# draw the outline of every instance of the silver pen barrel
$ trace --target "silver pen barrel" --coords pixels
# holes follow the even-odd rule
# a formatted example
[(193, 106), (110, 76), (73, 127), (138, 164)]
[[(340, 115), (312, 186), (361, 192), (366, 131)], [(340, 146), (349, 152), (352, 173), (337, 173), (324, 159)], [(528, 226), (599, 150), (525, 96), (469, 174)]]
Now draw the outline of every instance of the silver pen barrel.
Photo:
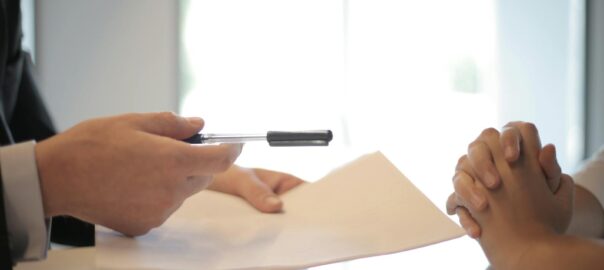
[(202, 143), (208, 144), (219, 143), (243, 143), (253, 141), (267, 141), (267, 134), (221, 134), (205, 133), (207, 134), (202, 134), (201, 139)]

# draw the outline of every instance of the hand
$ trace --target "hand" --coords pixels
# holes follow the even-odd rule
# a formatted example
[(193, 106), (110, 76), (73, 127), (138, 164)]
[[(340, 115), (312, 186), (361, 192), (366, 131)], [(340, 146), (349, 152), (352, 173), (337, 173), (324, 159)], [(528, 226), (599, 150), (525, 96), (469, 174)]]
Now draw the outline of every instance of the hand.
[(495, 190), (489, 190), (479, 181), (468, 180), (469, 176), (463, 172), (456, 175), (456, 181), (464, 181), (468, 183), (473, 183), (473, 190), (484, 197), (490, 208), (486, 211), (474, 211), (470, 204), (468, 210), (482, 228), (482, 235), (479, 240), (490, 261), (495, 265), (513, 265), (532, 244), (545, 239), (551, 239), (554, 235), (563, 233), (569, 225), (572, 214), (574, 187), (571, 177), (562, 173), (556, 192), (552, 192), (539, 160), (541, 148), (539, 137), (536, 128), (531, 124), (524, 124), (519, 129), (522, 140), (520, 149), (522, 153), (515, 162), (508, 162), (500, 142), (500, 134), (494, 129), (486, 129), (475, 142), (485, 145), (490, 151), (496, 169), (499, 173), (501, 181), (500, 187)]
[(192, 145), (179, 141), (200, 131), (204, 124), (202, 118), (183, 118), (171, 113), (151, 113), (147, 114), (130, 114), (86, 121), (63, 133), (37, 144), (35, 149), (46, 216), (69, 215), (116, 230), (130, 236), (141, 235), (162, 224), (182, 203), (189, 196), (205, 188), (211, 181), (212, 175), (226, 170), (230, 167), (241, 152), (241, 145), (210, 145), (206, 146)]
[(306, 182), (294, 176), (279, 172), (261, 169), (249, 169), (233, 165), (230, 169), (223, 173), (216, 175), (213, 183), (207, 188), (209, 189), (241, 197), (258, 210), (267, 213), (273, 213), (281, 211), (283, 205), (278, 196)]
[[(472, 189), (473, 181), (478, 180), (485, 186), (492, 190), (498, 189), (500, 182), (500, 177), (498, 172), (495, 167), (492, 155), (488, 147), (483, 143), (477, 140), (468, 145), (468, 155), (463, 155), (459, 160), (456, 169), (456, 176), (461, 173), (469, 176), (466, 181), (453, 181), (457, 191), (450, 195), (447, 201), (447, 211), (449, 215), (456, 214), (459, 216), (460, 223), (470, 237), (475, 238), (480, 237), (481, 229), (476, 222), (471, 216), (468, 210), (465, 206), (471, 204), (475, 211), (480, 211), (487, 208), (486, 200)], [(524, 122), (511, 122), (505, 125), (500, 137), (500, 143), (504, 150), (505, 159), (509, 162), (514, 162), (520, 157), (521, 153), (520, 149), (522, 142), (521, 130), (525, 130), (532, 124)], [(539, 162), (547, 178), (548, 185), (553, 192), (557, 190), (561, 176), (561, 170), (556, 159), (555, 147), (550, 144), (543, 147), (539, 154)], [(463, 179), (454, 177), (454, 179)]]

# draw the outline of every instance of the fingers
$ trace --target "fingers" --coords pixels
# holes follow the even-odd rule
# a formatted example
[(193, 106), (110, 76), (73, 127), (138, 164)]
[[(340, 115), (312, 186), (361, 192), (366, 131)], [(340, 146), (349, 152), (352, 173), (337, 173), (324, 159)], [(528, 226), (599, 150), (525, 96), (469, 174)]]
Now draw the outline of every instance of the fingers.
[(288, 174), (269, 170), (261, 169), (254, 169), (255, 172), (259, 179), (266, 184), (272, 189), (275, 194), (280, 195), (306, 182), (295, 176)]
[(485, 197), (475, 188), (474, 181), (469, 175), (463, 172), (458, 172), (454, 177), (453, 183), (455, 188), (456, 200), (457, 205), (462, 206), (469, 208), (473, 211), (481, 211), (487, 207), (487, 201)]
[(455, 193), (452, 193), (449, 197), (447, 201), (447, 213), (450, 215), (457, 214), (459, 221), (461, 225), (469, 236), (473, 238), (477, 238), (480, 237), (481, 229), (478, 223), (474, 219), (466, 208), (457, 204), (457, 197)]
[(549, 187), (552, 192), (556, 192), (559, 187), (562, 173), (556, 157), (556, 150), (554, 145), (550, 144), (544, 146), (539, 155), (539, 162), (542, 169), (546, 177)]
[(171, 112), (161, 112), (159, 113), (131, 114), (124, 116), (135, 125), (143, 131), (161, 136), (170, 137), (176, 139), (185, 139), (193, 135), (203, 128), (204, 124), (203, 119), (196, 117), (185, 118), (177, 115)]
[(255, 208), (262, 212), (269, 213), (273, 213), (281, 211), (283, 204), (279, 198), (267, 184), (258, 179), (255, 174), (251, 174), (246, 177), (250, 177), (249, 181), (239, 181), (239, 184), (237, 188), (239, 195), (251, 204)]
[(458, 162), (455, 169), (455, 172), (460, 172), (462, 171), (471, 176), (475, 176), (476, 174), (468, 157), (468, 155), (462, 155), (458, 160)]
[(457, 204), (457, 202), (456, 193), (452, 193), (448, 198), (446, 204), (446, 206), (447, 214), (450, 215), (456, 214), (456, 208), (459, 207), (463, 207)]
[(242, 151), (243, 144), (221, 144), (219, 145), (187, 145), (182, 150), (187, 152), (187, 159), (186, 163), (189, 168), (189, 175), (205, 175), (223, 172), (230, 168)]
[(560, 185), (558, 189), (555, 193), (555, 196), (563, 200), (570, 200), (566, 202), (572, 204), (574, 201), (575, 186), (572, 177), (566, 174), (562, 174), (561, 176)]
[(541, 148), (541, 143), (538, 131), (536, 127), (533, 123), (525, 122), (519, 122), (511, 122), (506, 125), (507, 128), (511, 128), (515, 129), (520, 133), (521, 137), (521, 143), (520, 150), (522, 154), (528, 156), (537, 158), (537, 156)]
[(522, 138), (519, 130), (512, 125), (516, 122), (512, 122), (505, 125), (502, 130), (500, 140), (502, 146), (504, 150), (504, 156), (508, 162), (514, 162), (519, 158), (521, 149), (520, 148)]
[(492, 189), (497, 188), (500, 183), (500, 179), (499, 174), (495, 166), (493, 158), (491, 151), (488, 146), (483, 140), (477, 139), (469, 145), (468, 150), (468, 160), (471, 166), (476, 173), (478, 179), (484, 183), (488, 187)]
[(458, 215), (459, 221), (461, 225), (464, 229), (466, 232), (468, 236), (475, 239), (480, 237), (481, 233), (481, 228), (478, 223), (474, 220), (470, 213), (467, 209), (462, 207), (458, 207), (457, 209), (456, 207), (456, 214)]

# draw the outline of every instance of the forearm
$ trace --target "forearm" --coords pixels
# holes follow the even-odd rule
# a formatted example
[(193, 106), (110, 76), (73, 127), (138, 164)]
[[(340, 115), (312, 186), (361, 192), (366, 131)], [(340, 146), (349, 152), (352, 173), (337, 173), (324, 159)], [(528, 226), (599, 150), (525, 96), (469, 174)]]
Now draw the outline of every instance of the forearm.
[(577, 185), (575, 191), (574, 211), (570, 226), (567, 231), (568, 234), (581, 236), (591, 238), (602, 238), (604, 235), (604, 212), (600, 203), (592, 193), (581, 186)]
[(604, 264), (604, 246), (596, 240), (574, 236), (564, 235), (560, 235), (551, 238), (547, 241), (543, 241), (535, 244), (526, 251), (516, 265), (494, 265), (494, 269), (516, 269), (520, 270), (527, 269), (546, 269), (553, 270), (580, 269), (584, 270), (601, 269)]

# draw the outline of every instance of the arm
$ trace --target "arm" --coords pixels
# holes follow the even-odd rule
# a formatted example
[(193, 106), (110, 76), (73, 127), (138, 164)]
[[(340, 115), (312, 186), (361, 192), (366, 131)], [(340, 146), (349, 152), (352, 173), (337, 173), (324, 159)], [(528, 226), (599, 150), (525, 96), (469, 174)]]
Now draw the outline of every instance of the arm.
[(567, 231), (568, 234), (592, 238), (602, 238), (604, 235), (604, 212), (600, 203), (596, 197), (589, 191), (585, 188), (579, 185), (577, 185), (575, 189), (575, 196), (573, 216), (569, 227)]
[[(604, 195), (604, 181), (600, 181), (604, 172), (604, 148), (591, 159), (574, 177), (578, 184), (576, 189), (573, 216), (572, 221), (567, 233), (581, 236), (599, 238), (604, 235), (604, 212), (600, 202), (593, 193)], [(462, 171), (493, 190), (500, 184), (500, 177), (493, 163), (492, 154), (485, 144), (473, 143), (468, 147), (468, 154), (463, 156), (459, 161), (456, 171)], [(500, 143), (507, 161), (512, 162), (516, 161), (521, 155), (520, 146), (523, 141), (518, 127), (527, 123), (511, 122), (504, 127), (500, 137)], [(560, 180), (561, 171), (555, 157), (555, 148), (550, 145), (546, 145), (539, 154), (539, 162), (547, 178), (548, 184), (553, 193)], [(449, 214), (458, 213), (462, 225), (471, 237), (476, 238), (480, 236), (481, 230), (466, 209), (460, 208), (464, 202), (459, 200), (454, 193), (449, 198), (447, 205)], [(481, 197), (477, 194), (473, 194), (472, 189), (460, 185), (459, 191), (469, 198), (474, 196)], [(488, 178), (493, 179), (490, 185), (486, 184)], [(486, 204), (481, 206), (481, 209), (486, 208)]]
[(604, 264), (604, 259), (602, 255), (604, 252), (604, 246), (599, 242), (585, 238), (568, 235), (552, 235), (549, 239), (535, 243), (521, 257), (518, 263), (509, 267), (502, 267), (502, 269), (550, 269), (554, 270), (559, 269), (575, 269), (590, 270), (601, 269)]
[(589, 237), (600, 238), (604, 237), (604, 212), (602, 206), (604, 203), (604, 148), (602, 148), (591, 157), (573, 177), (577, 184), (575, 207), (575, 214), (568, 233)]
[(477, 140), (488, 147), (492, 155), (494, 164), (500, 176), (501, 182), (499, 187), (493, 190), (486, 188), (481, 181), (476, 181), (467, 174), (460, 173), (457, 180), (472, 186), (474, 191), (483, 196), (488, 202), (488, 208), (478, 210), (468, 203), (467, 208), (482, 230), (479, 242), (493, 266), (498, 269), (600, 269), (604, 264), (603, 247), (599, 244), (583, 238), (564, 234), (572, 216), (574, 188), (571, 176), (562, 174), (557, 189), (552, 193), (539, 161), (541, 148), (538, 135), (534, 126), (530, 124), (518, 125), (522, 139), (521, 154), (515, 162), (508, 162), (505, 158), (499, 140), (499, 133), (492, 130), (483, 133)]

